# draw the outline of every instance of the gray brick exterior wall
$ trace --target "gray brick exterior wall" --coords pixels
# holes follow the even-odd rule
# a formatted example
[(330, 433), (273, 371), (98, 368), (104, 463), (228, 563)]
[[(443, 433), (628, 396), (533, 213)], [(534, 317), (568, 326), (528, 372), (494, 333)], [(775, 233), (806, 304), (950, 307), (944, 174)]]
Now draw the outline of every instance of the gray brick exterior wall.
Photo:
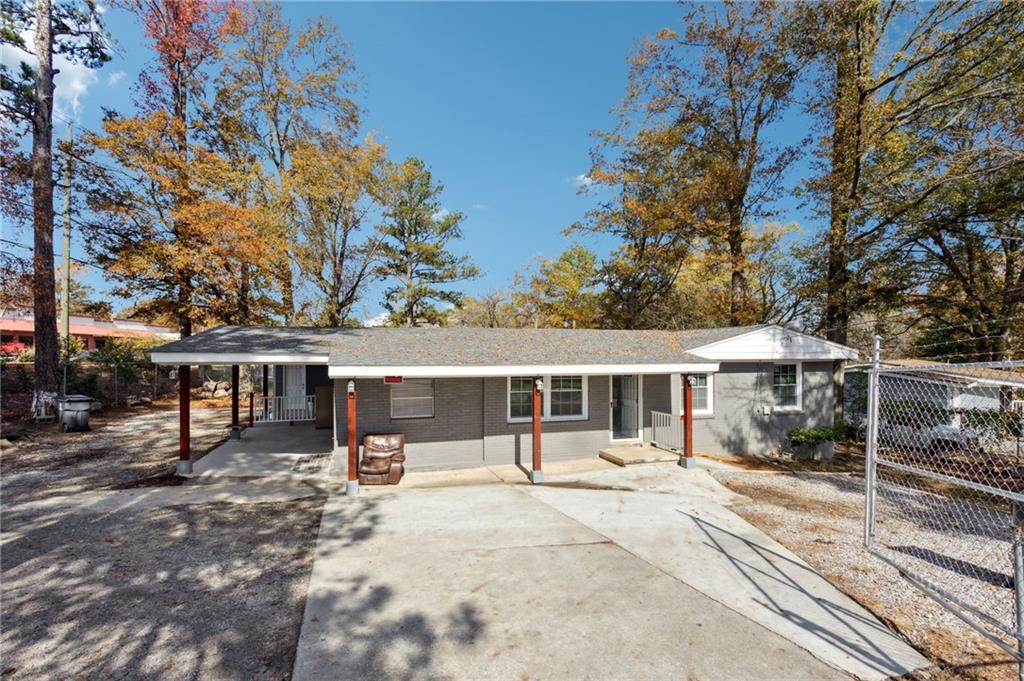
[[(447, 378), (434, 380), (434, 418), (392, 419), (390, 415), (390, 387), (380, 379), (357, 379), (357, 435), (360, 441), (366, 433), (403, 432), (407, 441), (407, 469), (420, 470), (518, 463), (529, 469), (532, 456), (531, 424), (507, 422), (507, 378)], [(832, 424), (832, 364), (828, 362), (803, 362), (803, 410), (798, 413), (763, 413), (763, 407), (771, 404), (772, 363), (722, 362), (714, 380), (714, 417), (695, 418), (694, 445), (699, 452), (740, 454), (766, 452), (780, 447), (791, 428), (802, 425), (813, 427)], [(607, 376), (588, 377), (588, 418), (580, 421), (544, 422), (542, 439), (543, 461), (593, 456), (610, 444), (609, 421), (610, 384)], [(650, 440), (650, 410), (673, 412), (677, 407), (678, 376), (644, 375), (642, 417), (645, 442)], [(337, 380), (334, 387), (340, 450), (345, 448), (347, 427), (346, 380)]]
[[(390, 387), (380, 379), (357, 379), (357, 435), (360, 441), (366, 433), (403, 432), (407, 442), (407, 468), (413, 470), (521, 463), (528, 468), (532, 460), (531, 423), (507, 423), (507, 380), (503, 378), (447, 378), (434, 380), (434, 418), (392, 419), (390, 415)], [(589, 377), (588, 384), (589, 419), (579, 421), (544, 422), (542, 438), (543, 459), (547, 461), (592, 456), (608, 444), (608, 377)], [(340, 448), (344, 448), (347, 429), (347, 380), (337, 380), (334, 385)]]

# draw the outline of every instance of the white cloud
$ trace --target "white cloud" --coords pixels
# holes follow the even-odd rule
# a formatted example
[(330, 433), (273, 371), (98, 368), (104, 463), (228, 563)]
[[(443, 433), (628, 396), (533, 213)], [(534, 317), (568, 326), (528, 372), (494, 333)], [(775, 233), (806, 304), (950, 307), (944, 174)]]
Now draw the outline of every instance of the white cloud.
[(55, 54), (54, 64), (61, 72), (54, 78), (55, 88), (55, 108), (64, 115), (73, 118), (77, 118), (81, 99), (87, 94), (89, 87), (97, 82), (98, 76), (96, 71), (74, 63)]
[[(55, 90), (54, 97), (55, 110), (60, 115), (73, 118), (77, 116), (82, 98), (87, 94), (89, 87), (98, 81), (97, 71), (68, 60), (64, 55), (55, 54), (53, 61), (54, 69), (59, 71), (54, 79)], [(4, 44), (0, 50), (0, 62), (16, 73), (20, 70), (20, 64), (24, 62), (35, 68), (37, 61), (33, 54), (20, 48)], [(33, 45), (34, 35), (32, 31), (24, 31), (21, 36), (27, 46)]]
[(389, 315), (386, 311), (375, 316), (362, 320), (362, 324), (367, 327), (380, 327), (385, 325), (388, 319)]
[(573, 183), (579, 189), (585, 189), (594, 184), (594, 180), (587, 173), (582, 173), (572, 177), (566, 178), (566, 181)]
[(433, 215), (433, 219), (438, 220), (444, 219), (446, 217), (450, 214), (450, 211), (443, 207), (437, 210)]
[(471, 210), (485, 210), (489, 207), (485, 204), (477, 203), (470, 205)]
[(112, 86), (117, 85), (126, 76), (126, 72), (122, 71), (114, 71), (109, 74), (107, 80), (107, 85)]

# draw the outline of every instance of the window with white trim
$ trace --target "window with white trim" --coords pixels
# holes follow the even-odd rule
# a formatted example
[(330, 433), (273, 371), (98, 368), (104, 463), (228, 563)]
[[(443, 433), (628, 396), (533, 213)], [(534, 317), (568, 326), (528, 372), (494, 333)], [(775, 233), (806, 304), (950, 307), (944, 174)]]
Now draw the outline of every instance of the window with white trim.
[(782, 411), (798, 411), (801, 407), (801, 372), (799, 363), (781, 363), (773, 365), (772, 382), (772, 390), (775, 408)]
[[(544, 390), (541, 396), (542, 410), (541, 419), (547, 421), (570, 420), (584, 420), (588, 418), (587, 389), (587, 377), (579, 375), (546, 375), (541, 377), (544, 384)], [(532, 419), (532, 397), (533, 383), (536, 377), (513, 376), (508, 379), (508, 421), (513, 422), (528, 421)]]
[[(707, 415), (713, 415), (713, 374), (688, 374), (691, 381), (691, 396), (694, 416)], [(685, 413), (685, 397), (680, 397), (681, 413)], [(681, 385), (681, 389), (685, 391), (685, 385)]]
[(532, 401), (533, 377), (511, 377), (509, 380), (509, 420), (532, 419)]
[(391, 384), (391, 419), (417, 418), (432, 418), (434, 414), (434, 386), (433, 379), (419, 378), (405, 378), (401, 384)]

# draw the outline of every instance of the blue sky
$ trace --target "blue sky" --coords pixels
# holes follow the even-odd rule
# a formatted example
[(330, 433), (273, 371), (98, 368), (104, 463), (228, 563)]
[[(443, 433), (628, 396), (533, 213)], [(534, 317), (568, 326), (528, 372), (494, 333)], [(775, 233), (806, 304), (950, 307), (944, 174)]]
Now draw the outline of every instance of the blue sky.
[[(481, 277), (463, 286), (472, 295), (508, 287), (514, 273), (540, 255), (554, 257), (576, 239), (604, 255), (614, 244), (595, 236), (564, 236), (563, 229), (581, 218), (596, 198), (577, 195), (577, 177), (588, 171), (593, 129), (612, 125), (610, 109), (622, 98), (627, 76), (626, 58), (641, 37), (666, 26), (679, 26), (683, 9), (672, 3), (372, 3), (287, 2), (285, 16), (298, 22), (319, 14), (333, 19), (348, 42), (362, 87), (356, 98), (365, 110), (363, 133), (373, 131), (395, 160), (418, 155), (445, 186), (443, 207), (466, 213), (465, 238), (455, 249), (470, 254), (482, 271)], [(111, 8), (105, 18), (118, 43), (115, 59), (96, 73), (69, 67), (58, 78), (58, 105), (86, 126), (96, 127), (104, 107), (131, 113), (130, 88), (150, 57), (135, 18)], [(782, 143), (791, 143), (808, 130), (795, 120), (774, 131)], [(373, 289), (359, 312), (363, 318), (379, 314), (379, 286)], [(794, 199), (779, 197), (783, 222), (800, 219)], [(791, 186), (806, 172), (803, 164), (793, 169)], [(76, 241), (72, 255), (84, 257), (80, 241)], [(98, 273), (88, 280), (102, 289)], [(29, 244), (29, 233), (14, 236)]]

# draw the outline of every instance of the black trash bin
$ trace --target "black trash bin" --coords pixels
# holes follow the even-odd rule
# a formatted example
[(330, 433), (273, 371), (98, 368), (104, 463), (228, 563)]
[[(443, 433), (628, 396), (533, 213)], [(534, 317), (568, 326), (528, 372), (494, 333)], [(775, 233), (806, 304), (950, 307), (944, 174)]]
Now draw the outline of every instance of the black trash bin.
[(59, 417), (60, 427), (63, 432), (75, 431), (79, 430), (86, 431), (90, 430), (89, 421), (89, 416), (93, 400), (90, 396), (82, 395), (67, 395), (59, 400)]

